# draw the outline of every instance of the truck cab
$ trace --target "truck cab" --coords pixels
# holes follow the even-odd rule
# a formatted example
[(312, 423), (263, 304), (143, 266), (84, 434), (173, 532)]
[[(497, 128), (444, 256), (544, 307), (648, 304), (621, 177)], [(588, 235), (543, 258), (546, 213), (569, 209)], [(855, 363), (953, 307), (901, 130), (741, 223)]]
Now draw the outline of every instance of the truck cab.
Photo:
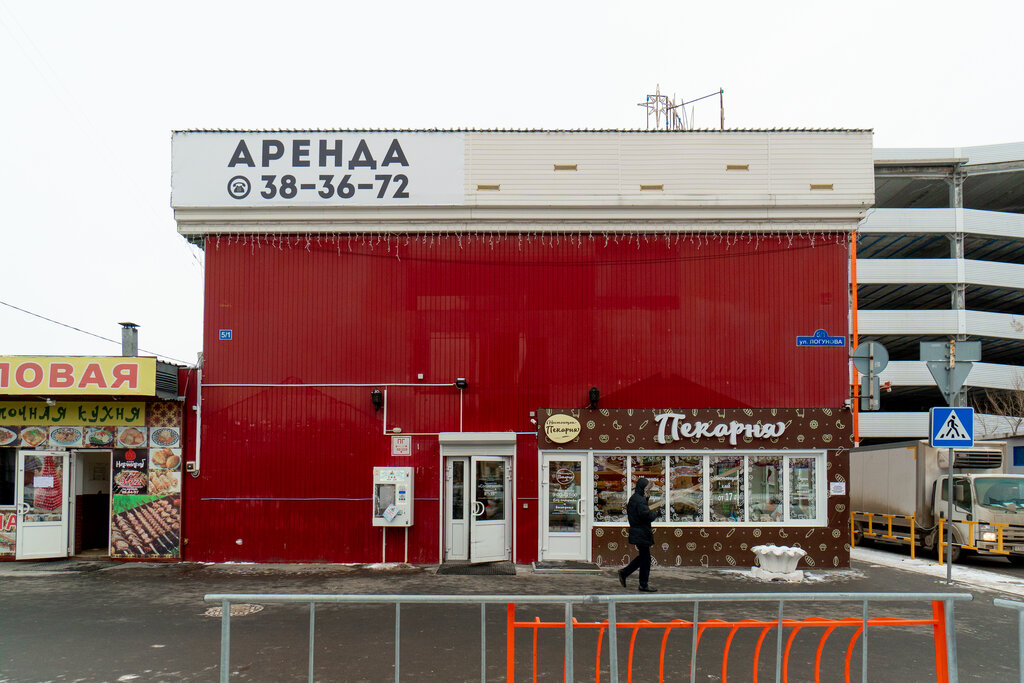
[[(984, 553), (1005, 554), (1015, 563), (1024, 563), (1024, 475), (1004, 474), (982, 474), (967, 473), (953, 475), (953, 508), (954, 534), (963, 549)], [(948, 503), (947, 476), (942, 476), (934, 482), (933, 497), (933, 519), (946, 518)]]

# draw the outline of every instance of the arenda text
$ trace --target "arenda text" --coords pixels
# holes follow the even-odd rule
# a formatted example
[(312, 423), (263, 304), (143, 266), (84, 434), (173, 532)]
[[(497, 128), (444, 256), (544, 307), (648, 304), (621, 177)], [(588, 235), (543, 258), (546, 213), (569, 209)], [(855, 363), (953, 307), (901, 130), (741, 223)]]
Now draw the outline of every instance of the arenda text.
[(228, 168), (243, 166), (255, 168), (258, 160), (260, 167), (267, 168), (279, 161), (292, 167), (310, 167), (315, 161), (318, 168), (342, 168), (346, 166), (350, 171), (359, 168), (378, 169), (378, 157), (382, 168), (395, 165), (407, 167), (409, 163), (398, 139), (393, 139), (381, 158), (382, 144), (376, 148), (378, 156), (374, 156), (373, 151), (366, 139), (360, 139), (350, 154), (346, 154), (344, 141), (340, 139), (319, 139), (314, 150), (314, 140), (296, 138), (291, 140), (265, 139), (254, 142), (255, 155), (244, 139), (239, 141), (227, 164)]

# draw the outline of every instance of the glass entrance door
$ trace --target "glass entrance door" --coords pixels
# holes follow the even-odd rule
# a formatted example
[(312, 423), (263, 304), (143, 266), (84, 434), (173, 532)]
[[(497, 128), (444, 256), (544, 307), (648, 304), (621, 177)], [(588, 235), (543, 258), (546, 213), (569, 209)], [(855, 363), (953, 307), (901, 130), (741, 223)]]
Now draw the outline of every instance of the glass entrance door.
[(444, 561), (468, 561), (478, 563), (508, 560), (511, 556), (511, 509), (510, 498), (511, 480), (510, 459), (500, 456), (447, 456), (445, 460), (445, 528)]
[(66, 452), (32, 451), (23, 450), (18, 452), (16, 504), (17, 508), (16, 559), (33, 559), (66, 557), (68, 553), (68, 487), (67, 472), (68, 456)]
[(511, 536), (510, 511), (508, 507), (508, 492), (510, 481), (510, 475), (507, 458), (496, 456), (473, 456), (471, 460), (472, 484), (472, 507), (470, 517), (470, 561), (476, 563), (509, 560), (511, 548), (510, 540)]
[(592, 487), (586, 474), (586, 457), (558, 454), (544, 456), (542, 474), (542, 537), (541, 560), (590, 560), (590, 550), (589, 493)]
[(468, 483), (470, 475), (470, 457), (447, 457), (446, 462), (446, 492), (445, 503), (446, 507), (445, 550), (445, 560), (469, 560), (469, 532), (470, 498), (466, 492), (471, 489)]

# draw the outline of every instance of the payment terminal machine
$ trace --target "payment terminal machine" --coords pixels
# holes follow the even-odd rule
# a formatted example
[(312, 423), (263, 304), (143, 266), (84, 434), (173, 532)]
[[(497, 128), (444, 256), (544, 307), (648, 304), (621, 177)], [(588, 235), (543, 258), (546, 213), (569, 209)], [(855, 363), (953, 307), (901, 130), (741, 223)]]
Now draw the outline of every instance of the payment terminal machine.
[(372, 521), (374, 526), (410, 527), (413, 523), (413, 467), (373, 467), (373, 514)]

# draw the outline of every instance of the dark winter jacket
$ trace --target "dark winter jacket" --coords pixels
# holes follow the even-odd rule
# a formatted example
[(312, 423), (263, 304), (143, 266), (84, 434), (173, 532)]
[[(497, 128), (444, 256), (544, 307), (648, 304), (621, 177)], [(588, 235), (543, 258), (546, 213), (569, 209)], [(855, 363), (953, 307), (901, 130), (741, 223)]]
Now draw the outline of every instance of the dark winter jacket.
[(641, 477), (637, 482), (635, 491), (628, 501), (627, 508), (627, 516), (629, 524), (628, 543), (635, 545), (643, 545), (650, 546), (654, 544), (651, 522), (658, 519), (658, 514), (650, 510), (645, 493), (649, 481)]

